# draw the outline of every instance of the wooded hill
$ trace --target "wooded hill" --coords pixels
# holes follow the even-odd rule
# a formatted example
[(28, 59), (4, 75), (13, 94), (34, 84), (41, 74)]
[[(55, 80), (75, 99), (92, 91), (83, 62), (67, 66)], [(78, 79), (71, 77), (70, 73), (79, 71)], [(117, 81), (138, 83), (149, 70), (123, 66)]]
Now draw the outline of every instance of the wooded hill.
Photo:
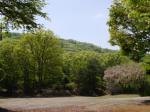
[[(64, 51), (71, 52), (87, 51), (94, 51), (98, 53), (109, 53), (118, 52), (115, 50), (108, 49), (106, 48), (102, 48), (96, 45), (90, 43), (82, 42), (71, 39), (65, 39), (59, 38), (60, 44), (62, 49), (63, 47)], [(22, 34), (20, 33), (11, 33), (9, 36), (13, 38), (20, 38)]]
[(95, 45), (89, 43), (76, 41), (77, 40), (67, 39), (69, 40), (61, 39), (60, 38), (60, 42), (62, 47), (65, 51), (75, 52), (82, 51), (94, 51), (100, 53), (113, 52), (117, 52), (115, 50), (105, 49)]

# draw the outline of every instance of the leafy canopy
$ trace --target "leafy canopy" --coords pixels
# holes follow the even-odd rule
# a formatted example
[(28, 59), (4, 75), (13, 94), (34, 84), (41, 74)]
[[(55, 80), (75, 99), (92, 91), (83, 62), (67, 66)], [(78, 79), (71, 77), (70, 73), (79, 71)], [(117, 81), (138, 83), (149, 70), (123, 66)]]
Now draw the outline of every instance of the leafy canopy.
[(112, 45), (116, 45), (120, 46), (121, 49), (124, 54), (129, 56), (132, 59), (136, 61), (138, 61), (143, 57), (145, 53), (150, 51), (150, 9), (150, 1), (148, 0), (114, 0), (114, 2), (111, 7), (110, 10), (110, 15), (109, 13), (110, 18), (108, 22), (110, 34), (111, 35), (110, 42)]
[(5, 27), (18, 28), (18, 27), (20, 28), (24, 28), (30, 30), (28, 29), (36, 28), (40, 25), (36, 23), (36, 17), (37, 15), (42, 17), (44, 18), (48, 18), (46, 13), (42, 12), (42, 8), (46, 5), (44, 1), (45, 0), (0, 0), (0, 16), (1, 14), (3, 18), (3, 22), (5, 25)]

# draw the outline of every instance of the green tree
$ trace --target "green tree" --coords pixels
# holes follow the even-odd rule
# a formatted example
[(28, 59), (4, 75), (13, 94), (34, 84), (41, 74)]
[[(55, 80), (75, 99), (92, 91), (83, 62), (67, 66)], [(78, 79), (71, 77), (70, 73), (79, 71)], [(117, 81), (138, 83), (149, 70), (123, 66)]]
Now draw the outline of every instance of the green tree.
[(0, 84), (1, 87), (7, 90), (7, 93), (10, 95), (12, 95), (15, 91), (16, 90), (18, 89), (18, 83), (20, 78), (20, 74), (18, 70), (18, 67), (16, 63), (13, 51), (15, 44), (16, 46), (16, 41), (12, 40), (8, 39), (10, 40), (4, 40), (0, 42), (0, 59), (1, 65), (0, 67), (2, 68), (0, 68), (2, 72), (0, 72), (1, 73), (0, 75), (2, 76), (1, 79), (2, 77)]
[[(64, 75), (62, 84), (64, 87), (64, 89), (70, 89), (72, 92), (75, 88), (75, 87), (74, 78), (75, 80), (74, 73), (74, 68), (73, 61), (75, 53), (74, 53), (67, 52), (63, 53), (63, 67), (62, 65)], [(74, 84), (74, 87), (70, 87), (70, 85), (73, 86)]]
[[(100, 61), (100, 54), (95, 52), (87, 51), (84, 51), (76, 53), (65, 54), (64, 63), (63, 67), (65, 75), (66, 75), (68, 79), (66, 80), (69, 82), (67, 82), (69, 86), (71, 85), (77, 94), (84, 95), (91, 95), (102, 94), (103, 86), (103, 81), (101, 80), (103, 76), (103, 67)], [(69, 56), (69, 60), (68, 58)]]
[(28, 49), (27, 43), (25, 43), (25, 39), (21, 39), (14, 48), (14, 53), (15, 59), (17, 63), (18, 66), (19, 64), (19, 68), (21, 72), (20, 71), (21, 78), (20, 83), (21, 81), (20, 85), (21, 83), (20, 87), (21, 86), (25, 95), (31, 95), (29, 94), (33, 93), (33, 91), (35, 88), (36, 78), (34, 66), (36, 66), (33, 61), (31, 52)]
[[(11, 29), (18, 28), (23, 28), (29, 30), (33, 28), (37, 28), (39, 25), (36, 21), (36, 16), (40, 16), (44, 18), (48, 18), (46, 13), (42, 12), (42, 8), (46, 5), (44, 1), (45, 0), (1, 0), (0, 3), (0, 15), (2, 15), (3, 19), (3, 21), (0, 21), (4, 24), (5, 28), (13, 28)], [(2, 40), (2, 34), (0, 37), (0, 40)], [(2, 32), (2, 26), (1, 28), (1, 34)]]
[(142, 63), (141, 63), (143, 67), (146, 71), (147, 75), (150, 75), (150, 55), (149, 54), (145, 55), (145, 57), (143, 59)]
[(83, 51), (81, 52), (74, 53), (70, 52), (66, 53), (63, 55), (63, 69), (65, 76), (65, 81), (64, 81), (66, 86), (72, 89), (78, 94), (87, 95), (91, 95), (102, 94), (102, 93), (104, 89), (103, 85), (104, 83), (102, 79), (102, 78), (104, 74), (104, 70), (105, 70), (109, 67), (115, 66), (116, 65), (125, 63), (129, 63), (131, 61), (125, 56), (123, 56), (119, 53), (100, 53), (89, 51)]
[(150, 9), (150, 1), (148, 0), (137, 0), (139, 1), (133, 0), (114, 0), (114, 2), (111, 7), (110, 10), (110, 15), (109, 13), (110, 18), (108, 22), (110, 34), (111, 35), (110, 42), (113, 45), (119, 45), (123, 53), (124, 54), (128, 56), (132, 59), (136, 61), (139, 61), (145, 54), (145, 53), (150, 51)]
[(98, 95), (102, 95), (104, 91), (104, 82), (102, 76), (103, 78), (103, 69), (101, 65), (97, 59), (93, 58), (92, 58), (88, 60), (87, 64), (84, 68), (79, 71), (78, 85), (79, 89), (81, 95), (89, 95), (93, 96)]
[(127, 57), (120, 54), (122, 53), (104, 53), (99, 55), (102, 55), (100, 57), (101, 63), (102, 63), (104, 68), (107, 69), (109, 67), (111, 67), (117, 65), (131, 62), (131, 60)]
[(61, 82), (62, 74), (63, 76), (61, 65), (62, 67), (62, 50), (61, 50), (59, 42), (55, 35), (50, 31), (47, 31), (41, 30), (33, 34), (31, 33), (25, 35), (20, 41), (20, 43), (18, 43), (18, 48), (16, 48), (16, 52), (18, 56), (20, 65), (21, 69), (22, 68), (24, 80), (24, 86), (25, 88), (28, 87), (28, 80), (33, 79), (34, 83), (36, 80), (36, 85), (40, 91), (42, 88), (51, 87), (53, 86), (51, 85), (57, 84)]

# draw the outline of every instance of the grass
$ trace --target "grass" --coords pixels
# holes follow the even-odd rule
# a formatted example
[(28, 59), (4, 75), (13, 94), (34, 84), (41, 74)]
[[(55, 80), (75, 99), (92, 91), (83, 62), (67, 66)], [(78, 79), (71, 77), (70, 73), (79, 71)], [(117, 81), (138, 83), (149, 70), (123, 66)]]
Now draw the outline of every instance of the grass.
[(131, 98), (140, 97), (140, 95), (134, 94), (123, 94), (119, 95), (108, 95), (97, 97), (100, 98), (104, 99), (113, 98)]

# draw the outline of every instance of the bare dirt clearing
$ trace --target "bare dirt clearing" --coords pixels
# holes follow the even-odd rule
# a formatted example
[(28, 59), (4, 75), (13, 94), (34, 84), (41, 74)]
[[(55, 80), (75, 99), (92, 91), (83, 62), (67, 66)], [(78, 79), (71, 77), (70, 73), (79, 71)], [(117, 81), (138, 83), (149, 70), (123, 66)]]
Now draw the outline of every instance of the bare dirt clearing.
[[(57, 98), (7, 98), (0, 99), (0, 112), (9, 112), (13, 111), (22, 112), (150, 112), (150, 97), (127, 97), (129, 98), (123, 97), (124, 98), (116, 97), (73, 97), (61, 97)], [(10, 110), (12, 111), (3, 110), (6, 109)]]

